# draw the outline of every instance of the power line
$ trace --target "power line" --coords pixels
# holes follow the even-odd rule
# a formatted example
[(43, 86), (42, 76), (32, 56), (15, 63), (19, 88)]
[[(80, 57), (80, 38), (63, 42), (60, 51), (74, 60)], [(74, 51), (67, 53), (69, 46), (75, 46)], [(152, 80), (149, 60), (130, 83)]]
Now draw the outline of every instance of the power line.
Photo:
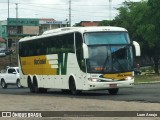
[[(33, 12), (34, 9), (34, 12), (43, 12), (47, 14), (50, 13), (54, 13), (61, 14), (67, 13), (67, 11), (55, 12), (51, 12), (50, 10), (50, 12), (46, 10), (47, 11), (42, 10), (44, 11), (35, 9), (31, 8), (33, 9), (28, 10)], [(18, 8), (22, 10), (27, 10), (27, 8)], [(62, 12), (63, 12), (64, 13), (62, 13)], [(29, 14), (30, 14), (30, 13), (29, 12)]]
[[(50, 9), (62, 10), (66, 11), (67, 9), (54, 8), (47, 7), (43, 6), (35, 6), (37, 7)], [(25, 5), (23, 6), (27, 6), (27, 7), (29, 6)], [(36, 5), (32, 5), (30, 6), (34, 6)]]
[[(67, 4), (46, 4), (32, 3), (26, 3), (20, 2), (17, 4), (21, 4), (28, 5), (26, 4), (31, 5), (42, 5), (43, 6), (48, 5), (46, 6), (51, 5), (49, 6), (56, 5), (64, 6), (62, 5), (67, 6)], [(78, 4), (72, 3), (73, 6), (104, 6), (105, 7), (110, 5), (99, 4), (95, 5), (96, 4), (87, 4), (89, 5), (83, 4)], [(112, 4), (112, 6), (122, 6), (120, 4), (116, 5), (118, 4)], [(16, 4), (14, 2), (10, 2), (10, 4)], [(1, 3), (8, 3), (6, 2), (0, 2)]]
[[(79, 12), (92, 13), (107, 13), (102, 11), (97, 12), (99, 11), (93, 11), (93, 12), (81, 10), (72, 9), (71, 11), (75, 12)], [(56, 10), (67, 11), (67, 9), (53, 8), (40, 6), (35, 6), (38, 7), (50, 9)], [(37, 9), (30, 8), (28, 9), (28, 5), (27, 8), (22, 8), (21, 6), (20, 10), (21, 9), (34, 10), (37, 11)], [(25, 4), (24, 6), (26, 6)], [(46, 12), (48, 12), (47, 10)], [(43, 11), (44, 11), (44, 10), (43, 9)]]
[[(34, 6), (42, 8), (53, 9), (58, 10), (62, 10), (66, 11), (67, 9), (68, 8), (64, 9), (56, 8), (43, 6), (40, 6), (36, 4), (31, 5), (29, 6)], [(100, 12), (94, 11), (95, 12), (84, 11), (80, 10), (82, 11), (78, 10), (76, 10), (72, 9), (72, 11), (75, 11), (89, 13), (103, 13), (101, 10)], [(28, 6), (26, 4), (22, 4), (23, 6), (27, 6), (27, 10), (28, 8)], [(49, 4), (45, 4), (43, 5), (47, 5)], [(17, 3), (20, 4), (22, 3)], [(105, 6), (104, 4), (103, 6)], [(29, 4), (29, 3), (28, 2), (28, 4)], [(56, 4), (55, 3), (55, 5), (56, 5)], [(86, 4), (86, 6), (87, 6), (87, 5)], [(105, 12), (104, 11), (104, 13), (105, 13)]]
[[(45, 4), (33, 3), (28, 3), (20, 2), (17, 4), (28, 4), (41, 5), (68, 5), (66, 4)], [(7, 4), (9, 2), (0, 2), (1, 3)], [(10, 2), (10, 4), (15, 4), (15, 2)]]
[[(59, 14), (59, 17), (63, 18), (64, 16), (67, 17), (68, 8), (68, 4), (42, 4), (30, 3), (26, 3), (18, 2), (20, 3), (16, 3), (21, 5), (19, 7), (20, 13), (19, 11), (20, 15), (25, 16), (22, 14), (20, 14), (25, 12), (23, 10), (27, 11), (30, 16), (34, 16), (32, 15), (30, 14), (34, 14), (35, 15), (36, 13), (40, 14), (41, 12), (44, 16), (47, 14), (52, 14), (53, 17), (55, 14), (57, 18)], [(101, 11), (97, 11), (95, 7), (101, 7), (101, 8), (105, 6), (105, 7), (107, 6), (108, 7), (109, 5), (88, 5), (78, 4), (72, 3), (72, 10), (71, 7), (71, 0), (69, 0), (69, 12), (68, 14), (69, 20), (70, 22), (72, 17), (73, 19), (74, 17), (79, 18), (77, 17), (81, 18), (81, 16), (86, 17), (95, 17), (106, 18), (106, 9), (103, 8)], [(5, 11), (4, 12), (0, 11), (0, 13), (5, 14), (6, 14), (5, 10), (7, 9), (0, 9), (1, 10)], [(86, 10), (81, 7), (88, 7), (88, 9)], [(11, 4), (16, 4), (14, 3), (12, 2)], [(80, 8), (83, 10), (78, 10)], [(108, 18), (111, 18), (111, 15), (109, 15), (110, 17)], [(60, 6), (64, 6), (65, 7), (60, 7)], [(12, 8), (9, 9), (12, 11), (14, 10), (11, 10)], [(50, 6), (48, 5), (52, 5), (52, 7)], [(112, 9), (114, 8), (110, 9), (110, 10), (114, 10)], [(117, 11), (116, 9), (113, 11)], [(38, 9), (41, 8), (41, 10)], [(119, 5), (114, 5), (117, 6)], [(80, 6), (79, 8), (77, 7)], [(72, 16), (71, 14), (72, 11)], [(25, 15), (27, 14), (26, 12)], [(113, 4), (112, 6), (114, 6)], [(50, 7), (47, 7), (48, 6)], [(57, 11), (59, 12), (56, 12)], [(44, 14), (45, 12), (45, 15)]]

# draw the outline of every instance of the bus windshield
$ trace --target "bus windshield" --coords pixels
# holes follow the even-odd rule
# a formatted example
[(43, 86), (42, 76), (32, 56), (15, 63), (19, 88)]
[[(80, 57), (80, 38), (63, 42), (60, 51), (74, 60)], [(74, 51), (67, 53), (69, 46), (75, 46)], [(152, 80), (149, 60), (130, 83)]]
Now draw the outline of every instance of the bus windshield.
[(85, 41), (87, 45), (93, 45), (108, 44), (106, 45), (111, 44), (128, 44), (130, 43), (129, 39), (128, 34), (127, 32), (97, 32), (95, 33), (85, 33)]
[(113, 33), (89, 33), (85, 34), (85, 41), (88, 46), (89, 52), (89, 59), (87, 59), (87, 71), (91, 73), (93, 72), (96, 73), (110, 73), (121, 72), (132, 71), (133, 69), (133, 61), (132, 50), (129, 39), (127, 33), (121, 33), (123, 32), (117, 33), (119, 32), (115, 33), (115, 32)]

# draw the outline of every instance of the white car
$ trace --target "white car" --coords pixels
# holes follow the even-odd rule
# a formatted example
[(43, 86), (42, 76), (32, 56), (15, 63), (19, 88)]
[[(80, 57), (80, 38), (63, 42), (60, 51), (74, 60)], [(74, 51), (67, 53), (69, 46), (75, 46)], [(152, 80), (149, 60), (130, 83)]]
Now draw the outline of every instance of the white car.
[(3, 52), (0, 52), (0, 57), (3, 57), (7, 55)]
[(9, 67), (6, 72), (7, 73), (0, 73), (0, 81), (2, 88), (5, 88), (3, 89), (7, 88), (8, 85), (17, 85), (18, 88), (21, 88), (22, 87), (20, 83), (20, 81), (19, 68), (17, 67)]

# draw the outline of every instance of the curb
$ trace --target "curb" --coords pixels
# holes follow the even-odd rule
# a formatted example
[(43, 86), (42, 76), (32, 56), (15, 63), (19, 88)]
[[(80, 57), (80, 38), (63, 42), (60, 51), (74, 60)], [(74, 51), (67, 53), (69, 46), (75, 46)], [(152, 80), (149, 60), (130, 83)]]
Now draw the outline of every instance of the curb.
[(144, 84), (153, 84), (160, 83), (160, 81), (155, 81), (151, 82), (142, 82), (134, 83), (135, 85)]

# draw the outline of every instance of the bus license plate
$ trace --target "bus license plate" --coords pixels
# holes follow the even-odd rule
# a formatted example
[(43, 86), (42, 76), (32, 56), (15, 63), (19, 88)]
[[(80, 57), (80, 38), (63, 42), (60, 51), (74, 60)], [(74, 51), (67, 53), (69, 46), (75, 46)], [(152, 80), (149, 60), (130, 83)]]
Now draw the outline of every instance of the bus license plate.
[(110, 84), (109, 87), (112, 88), (117, 88), (117, 84)]

